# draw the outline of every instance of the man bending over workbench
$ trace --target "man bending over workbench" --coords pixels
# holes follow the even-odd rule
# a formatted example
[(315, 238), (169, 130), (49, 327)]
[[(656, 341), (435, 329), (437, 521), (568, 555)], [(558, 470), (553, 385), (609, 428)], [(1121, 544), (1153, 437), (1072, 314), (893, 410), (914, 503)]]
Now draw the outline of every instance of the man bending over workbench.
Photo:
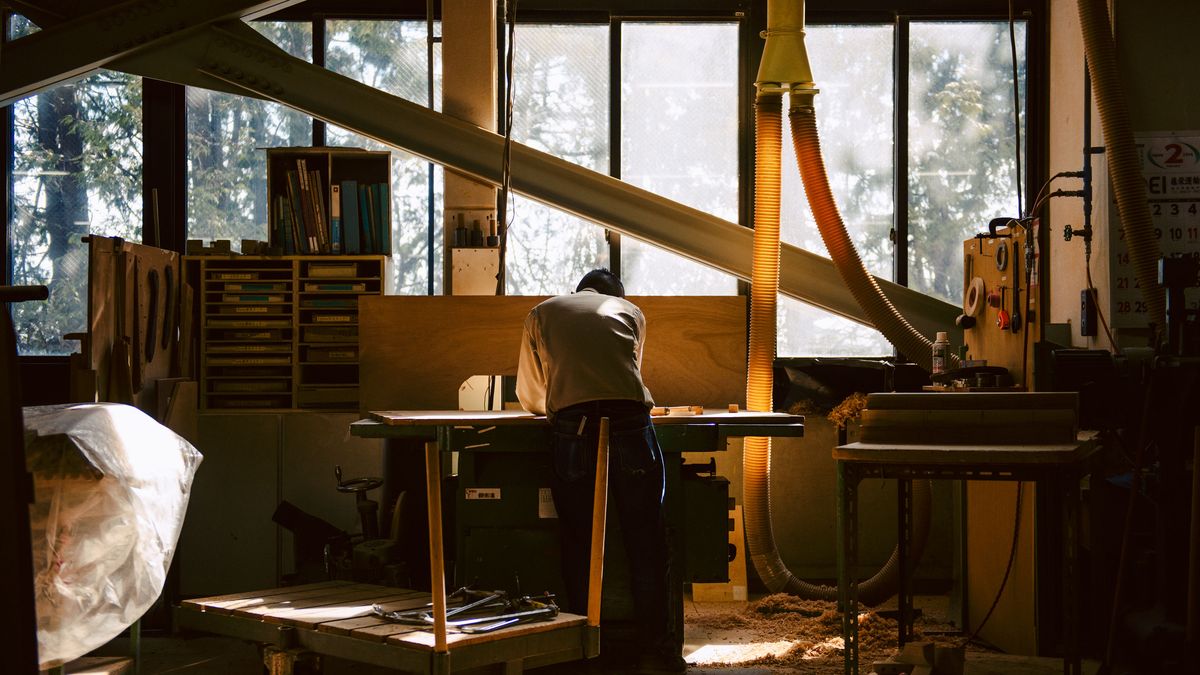
[(560, 523), (565, 584), (569, 596), (568, 611), (584, 616), (587, 612), (589, 557), (599, 419), (610, 418), (609, 467), (610, 495), (620, 519), (641, 643), (638, 667), (640, 673), (684, 673), (687, 667), (681, 656), (683, 631), (670, 604), (668, 582), (669, 557), (663, 502), (665, 485), (664, 458), (648, 414), (653, 402), (640, 373), (646, 322), (639, 308), (624, 298), (622, 281), (605, 268), (586, 273), (573, 293), (550, 298), (532, 309), (525, 321), (516, 389), (519, 400), (527, 411), (547, 415), (553, 427), (552, 447), (555, 481), (551, 488)]

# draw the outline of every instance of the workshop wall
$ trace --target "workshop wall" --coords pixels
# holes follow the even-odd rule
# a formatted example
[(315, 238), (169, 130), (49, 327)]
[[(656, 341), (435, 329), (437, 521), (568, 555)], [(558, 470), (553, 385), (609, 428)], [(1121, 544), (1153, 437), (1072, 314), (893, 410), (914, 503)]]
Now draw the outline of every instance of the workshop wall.
[[(1153, 3), (1114, 0), (1112, 14), (1118, 61), (1134, 131), (1194, 131), (1200, 128), (1200, 94), (1187, 74), (1191, 65), (1200, 62), (1200, 45), (1192, 34), (1200, 21), (1200, 4), (1190, 0), (1161, 0)], [(1076, 2), (1063, 0), (1051, 2), (1049, 173), (1079, 170), (1082, 165), (1084, 93), (1084, 58)], [(1079, 329), (1080, 291), (1087, 286), (1082, 239), (1063, 240), (1062, 229), (1069, 224), (1076, 229), (1084, 227), (1082, 200), (1076, 198), (1052, 199), (1043, 225), (1049, 227), (1051, 322), (1071, 324), (1073, 346), (1103, 348), (1110, 346), (1103, 332), (1093, 339), (1082, 336)], [(1095, 178), (1092, 224), (1096, 231), (1092, 256), (1092, 279), (1099, 292), (1099, 305), (1109, 318), (1112, 279), (1109, 240), (1119, 235), (1119, 216), (1111, 204), (1105, 155), (1099, 154), (1092, 159)], [(1092, 104), (1092, 145), (1104, 145), (1098, 114)], [(1077, 189), (1078, 179), (1055, 185), (1064, 189)], [(1139, 331), (1126, 330), (1132, 346)]]

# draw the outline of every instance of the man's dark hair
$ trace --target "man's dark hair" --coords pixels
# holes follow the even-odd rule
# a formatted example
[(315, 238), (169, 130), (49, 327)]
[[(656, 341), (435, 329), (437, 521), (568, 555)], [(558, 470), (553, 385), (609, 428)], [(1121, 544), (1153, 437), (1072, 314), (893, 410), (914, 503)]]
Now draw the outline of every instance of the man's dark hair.
[(597, 268), (585, 274), (576, 287), (576, 293), (587, 288), (603, 294), (621, 298), (625, 297), (625, 291), (622, 283), (616, 275), (606, 268)]

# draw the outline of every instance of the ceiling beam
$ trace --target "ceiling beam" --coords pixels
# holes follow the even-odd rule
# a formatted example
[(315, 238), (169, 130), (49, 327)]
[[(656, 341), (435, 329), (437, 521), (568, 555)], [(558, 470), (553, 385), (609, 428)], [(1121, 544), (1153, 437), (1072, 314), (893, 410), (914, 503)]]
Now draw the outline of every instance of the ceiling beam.
[(50, 12), (41, 13), (42, 30), (6, 44), (0, 66), (0, 106), (9, 104), (45, 88), (77, 78), (131, 54), (169, 44), (183, 34), (215, 21), (255, 17), (296, 3), (301, 0), (208, 0), (201, 2), (182, 0), (132, 0), (113, 5), (101, 2), (90, 3), (88, 14), (66, 17)]

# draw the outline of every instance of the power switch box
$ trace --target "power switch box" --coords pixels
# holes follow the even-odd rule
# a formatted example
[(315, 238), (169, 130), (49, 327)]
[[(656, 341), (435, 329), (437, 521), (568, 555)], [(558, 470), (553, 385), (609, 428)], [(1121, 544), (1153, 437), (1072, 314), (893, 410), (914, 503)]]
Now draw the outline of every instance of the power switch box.
[(1088, 288), (1081, 291), (1080, 331), (1082, 336), (1089, 337), (1094, 337), (1098, 335), (1097, 298), (1097, 292), (1095, 288)]

